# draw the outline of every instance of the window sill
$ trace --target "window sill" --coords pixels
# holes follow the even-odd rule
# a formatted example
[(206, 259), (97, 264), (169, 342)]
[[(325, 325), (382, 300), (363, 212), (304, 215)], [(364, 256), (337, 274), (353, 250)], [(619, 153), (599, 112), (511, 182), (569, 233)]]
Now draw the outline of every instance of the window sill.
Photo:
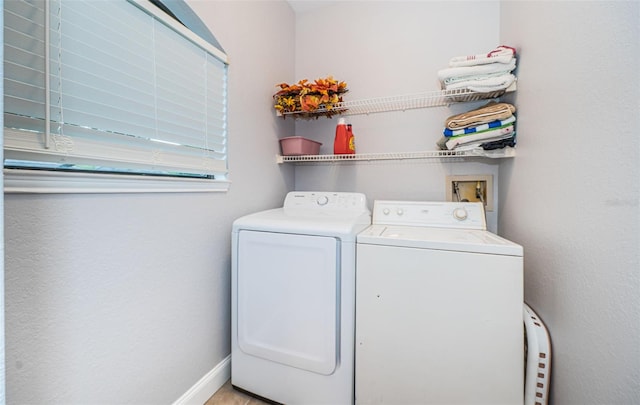
[(131, 175), (124, 175), (44, 171), (16, 169), (4, 169), (4, 193), (34, 193), (38, 194), (57, 193), (178, 193), (205, 192), (226, 192), (231, 182), (224, 180), (217, 180)]

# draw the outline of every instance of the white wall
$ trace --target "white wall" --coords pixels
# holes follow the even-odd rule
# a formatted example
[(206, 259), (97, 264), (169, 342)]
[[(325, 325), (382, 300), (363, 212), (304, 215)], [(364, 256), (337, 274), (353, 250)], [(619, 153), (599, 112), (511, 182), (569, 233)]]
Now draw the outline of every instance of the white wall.
[(640, 404), (640, 262), (639, 170), (640, 164), (640, 7), (639, 2), (502, 2), (501, 39), (520, 48), (518, 101), (518, 156), (501, 167), (500, 177), (501, 203), (500, 229), (505, 236), (525, 245), (525, 299), (541, 316), (550, 330), (553, 343), (552, 368), (552, 399), (554, 404)]
[(65, 403), (156, 404), (173, 402), (230, 354), (230, 237), (232, 220), (244, 214), (280, 205), (286, 192), (293, 189), (293, 167), (275, 165), (278, 135), (293, 124), (276, 119), (269, 102), (276, 83), (293, 76), (294, 16), (286, 2), (215, 2), (193, 1), (192, 7), (210, 27), (229, 55), (229, 160), (232, 184), (228, 193), (218, 194), (5, 195), (6, 281), (6, 344), (7, 402), (17, 404)]
[[(640, 48), (639, 2), (500, 2), (344, 2), (297, 16), (296, 26), (296, 78), (313, 78), (330, 74), (349, 83), (348, 99), (396, 95), (435, 89), (435, 73), (453, 56), (475, 53), (501, 43), (519, 48), (518, 92), (507, 99), (518, 106), (518, 145), (516, 158), (501, 161), (499, 166), (479, 163), (403, 162), (328, 164), (296, 167), (296, 189), (330, 189), (363, 191), (371, 199), (444, 199), (442, 180), (447, 173), (499, 173), (499, 233), (525, 246), (525, 298), (549, 326), (553, 341), (552, 399), (555, 404), (628, 404), (640, 402), (640, 337), (639, 216)], [(431, 150), (444, 118), (451, 113), (445, 109), (352, 117), (359, 152)], [(296, 133), (323, 142), (322, 152), (331, 153), (335, 119), (296, 123)]]
[[(489, 51), (499, 44), (500, 3), (495, 1), (450, 2), (446, 1), (345, 1), (297, 15), (296, 23), (296, 80), (306, 78), (311, 80), (329, 75), (348, 83), (349, 91), (343, 98), (349, 100), (396, 96), (439, 90), (437, 71), (447, 67), (451, 57)], [(371, 203), (376, 199), (417, 200), (445, 200), (445, 176), (452, 174), (491, 174), (497, 182), (499, 160), (455, 162), (440, 160), (406, 160), (310, 165), (296, 166), (296, 190), (312, 189), (365, 192)], [(445, 120), (448, 116), (472, 109), (486, 103), (482, 102), (437, 108), (346, 117), (353, 124), (357, 152), (399, 152), (436, 150), (436, 142), (442, 135)], [(322, 142), (321, 153), (332, 153), (337, 118), (310, 120), (297, 120), (295, 134)], [(491, 230), (497, 230), (497, 212), (490, 212), (487, 217)]]

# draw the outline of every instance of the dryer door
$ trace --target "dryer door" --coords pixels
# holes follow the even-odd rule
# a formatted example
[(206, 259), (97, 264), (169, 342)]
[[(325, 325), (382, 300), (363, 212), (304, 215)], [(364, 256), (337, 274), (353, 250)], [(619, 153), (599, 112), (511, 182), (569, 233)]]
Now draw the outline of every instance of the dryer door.
[(337, 239), (332, 237), (288, 234), (244, 230), (239, 232), (237, 273), (237, 327), (238, 345), (244, 353), (268, 360), (325, 375), (331, 374), (336, 369), (338, 352), (339, 274), (339, 244)]

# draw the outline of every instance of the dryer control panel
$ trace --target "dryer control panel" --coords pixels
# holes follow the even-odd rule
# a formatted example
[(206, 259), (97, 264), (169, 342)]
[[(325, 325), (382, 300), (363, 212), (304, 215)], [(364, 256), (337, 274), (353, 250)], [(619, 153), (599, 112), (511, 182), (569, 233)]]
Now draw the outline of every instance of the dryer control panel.
[(375, 200), (373, 211), (373, 224), (417, 226), (465, 229), (486, 230), (486, 221), (483, 203), (459, 202), (393, 201)]
[(310, 212), (325, 211), (332, 211), (359, 214), (364, 212), (368, 212), (367, 204), (365, 195), (360, 193), (336, 192), (289, 192), (286, 197), (284, 203), (284, 207), (285, 211), (306, 211)]

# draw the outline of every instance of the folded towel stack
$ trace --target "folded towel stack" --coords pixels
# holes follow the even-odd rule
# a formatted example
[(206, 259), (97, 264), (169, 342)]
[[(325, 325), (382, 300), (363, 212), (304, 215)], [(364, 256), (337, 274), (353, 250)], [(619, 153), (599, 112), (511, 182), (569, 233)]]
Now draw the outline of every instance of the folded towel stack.
[(516, 118), (514, 114), (516, 109), (513, 105), (506, 103), (499, 103), (492, 101), (484, 106), (474, 110), (452, 116), (445, 120), (444, 136), (436, 143), (441, 150), (471, 150), (475, 149), (492, 150), (515, 146), (516, 140), (515, 124)]
[(487, 93), (507, 89), (516, 79), (512, 73), (516, 68), (516, 52), (515, 48), (502, 45), (486, 54), (453, 57), (449, 63), (449, 67), (438, 71), (438, 77), (442, 89), (446, 90), (465, 89), (482, 93)]

